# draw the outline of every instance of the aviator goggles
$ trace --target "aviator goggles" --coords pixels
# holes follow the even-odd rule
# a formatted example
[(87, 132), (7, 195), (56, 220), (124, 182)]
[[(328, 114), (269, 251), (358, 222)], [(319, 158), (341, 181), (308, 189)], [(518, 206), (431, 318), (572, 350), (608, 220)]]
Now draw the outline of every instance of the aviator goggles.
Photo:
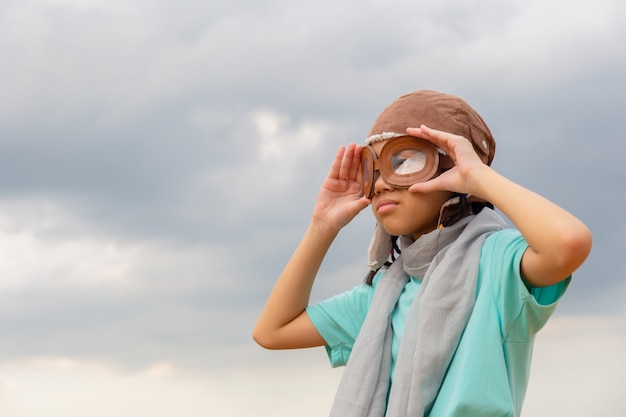
[(368, 198), (372, 198), (374, 194), (375, 183), (379, 175), (389, 185), (395, 188), (406, 188), (415, 183), (424, 182), (432, 178), (438, 170), (440, 158), (437, 148), (429, 141), (411, 136), (400, 136), (386, 141), (378, 156), (372, 145), (362, 147), (361, 160), (362, 183), (364, 195)]

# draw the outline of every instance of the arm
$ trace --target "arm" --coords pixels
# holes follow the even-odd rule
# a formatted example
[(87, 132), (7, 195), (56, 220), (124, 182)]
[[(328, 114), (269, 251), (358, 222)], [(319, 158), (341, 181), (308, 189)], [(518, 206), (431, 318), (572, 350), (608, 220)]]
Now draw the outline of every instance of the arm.
[(568, 277), (585, 261), (591, 249), (591, 235), (589, 229), (579, 220), (568, 212), (547, 199), (507, 179), (482, 162), (467, 139), (423, 126), (416, 129), (408, 128), (407, 133), (430, 140), (450, 155), (455, 163), (455, 167), (431, 181), (411, 186), (409, 191), (418, 192), (425, 192), (442, 189), (473, 195), (491, 202), (501, 210), (521, 232), (529, 246), (522, 258), (521, 269), (525, 281), (532, 286), (541, 287), (554, 284)]
[(329, 173), (323, 184), (317, 199), (310, 224), (303, 238), (282, 272), (271, 293), (253, 331), (253, 339), (262, 346), (271, 349), (299, 348), (324, 345), (324, 341), (313, 325), (305, 311), (308, 304), (313, 283), (324, 258), (334, 239), (342, 228), (352, 220), (370, 201), (362, 196), (362, 189), (357, 180), (360, 162), (361, 146), (351, 145), (346, 148), (341, 147), (337, 153)]
[(586, 260), (591, 248), (591, 233), (582, 222), (565, 210), (543, 197), (503, 177), (487, 166), (483, 166), (473, 174), (476, 179), (476, 190), (473, 194), (492, 202), (507, 216), (520, 231), (530, 246), (523, 255), (521, 263), (521, 272), (526, 282), (532, 286), (541, 287), (554, 284), (571, 275)]

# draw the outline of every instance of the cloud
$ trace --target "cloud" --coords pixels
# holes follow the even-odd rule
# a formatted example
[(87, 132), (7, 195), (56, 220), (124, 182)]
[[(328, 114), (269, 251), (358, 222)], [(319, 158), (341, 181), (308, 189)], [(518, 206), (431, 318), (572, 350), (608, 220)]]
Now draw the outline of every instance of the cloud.
[[(0, 245), (4, 254), (0, 267), (1, 273), (7, 277), (2, 284), (4, 289), (20, 289), (34, 286), (78, 289), (82, 288), (123, 289), (130, 291), (145, 291), (151, 288), (170, 290), (175, 286), (210, 284), (200, 276), (210, 267), (220, 270), (222, 256), (220, 247), (201, 246), (173, 247), (166, 241), (133, 241), (120, 236), (108, 236), (102, 231), (95, 230), (74, 217), (72, 212), (46, 201), (39, 202), (25, 200), (2, 205), (0, 220)], [(185, 265), (185, 272), (175, 280), (170, 279), (180, 265)]]
[[(340, 144), (361, 141), (379, 111), (399, 95), (418, 88), (431, 88), (462, 95), (483, 114), (499, 141), (494, 167), (504, 175), (556, 201), (588, 223), (595, 237), (592, 255), (575, 276), (555, 318), (540, 336), (527, 410), (548, 413), (578, 392), (568, 412), (588, 412), (586, 400), (623, 407), (616, 392), (597, 389), (615, 378), (610, 363), (623, 366), (612, 347), (623, 347), (622, 269), (623, 212), (626, 175), (621, 163), (625, 57), (622, 51), (624, 4), (616, 0), (506, 3), (490, 0), (478, 2), (343, 1), (308, 3), (277, 1), (129, 1), (30, 0), (1, 2), (0, 9), (0, 75), (3, 97), (0, 103), (0, 303), (0, 397), (0, 415), (91, 415), (105, 393), (115, 400), (101, 412), (164, 415), (180, 404), (193, 404), (187, 415), (212, 413), (218, 407), (229, 415), (295, 415), (305, 407), (313, 416), (327, 412), (338, 374), (326, 370), (323, 352), (265, 352), (252, 345), (249, 333), (267, 294), (307, 226), (318, 189)], [(323, 265), (312, 296), (319, 300), (362, 281), (373, 220), (367, 209), (338, 236)], [(293, 387), (309, 383), (313, 383), (304, 396)], [(75, 390), (74, 404), (58, 404)]]
[(536, 346), (524, 413), (536, 416), (551, 416), (555, 415), (582, 416), (597, 413), (608, 416), (619, 416), (626, 405), (626, 401), (620, 393), (620, 388), (626, 368), (626, 361), (621, 353), (626, 345), (626, 317), (623, 313), (620, 317), (602, 316), (590, 316), (558, 317), (553, 319), (537, 338)]
[(205, 415), (210, 409), (212, 398), (206, 396), (207, 389), (213, 388), (211, 382), (199, 380), (192, 375), (181, 378), (168, 364), (158, 363), (133, 374), (124, 373), (107, 363), (83, 362), (65, 358), (36, 358), (20, 362), (2, 366), (3, 371), (0, 412), (4, 415), (17, 417), (31, 415), (47, 416), (51, 415), (78, 416), (82, 415), (99, 416), (113, 415), (126, 416), (145, 414), (164, 416), (182, 412), (188, 416), (196, 416)]
[[(473, 84), (481, 88), (495, 84), (509, 93), (526, 94), (548, 83), (561, 84), (575, 79), (599, 66), (625, 59), (612, 44), (624, 34), (618, 19), (624, 6), (615, 0), (604, 0), (591, 5), (584, 2), (536, 2), (513, 4), (485, 1), (471, 6), (453, 1), (419, 4), (409, 2), (356, 4), (345, 1), (325, 5), (277, 2), (236, 2), (232, 4), (187, 2), (175, 6), (161, 1), (148, 7), (140, 2), (29, 2), (9, 3), (4, 9), (2, 24), (5, 77), (13, 81), (7, 85), (5, 105), (0, 110), (1, 119), (13, 123), (37, 116), (40, 121), (63, 123), (80, 117), (106, 124), (119, 124), (147, 117), (161, 106), (189, 97), (209, 95), (226, 106), (270, 98), (285, 105), (312, 103), (324, 100), (330, 108), (341, 102), (345, 106), (367, 96), (380, 100), (390, 90), (400, 93), (409, 82), (471, 91)], [(398, 16), (406, 16), (408, 20), (400, 25)], [(567, 20), (561, 15), (567, 9)]]
[(274, 207), (293, 191), (297, 193), (297, 187), (311, 170), (311, 166), (307, 159), (319, 158), (317, 153), (324, 140), (324, 136), (329, 134), (332, 128), (325, 123), (305, 121), (295, 124), (286, 116), (270, 110), (259, 110), (250, 114), (246, 124), (250, 128), (238, 147), (227, 147), (224, 154), (218, 157), (222, 162), (220, 167), (211, 166), (207, 168), (208, 172), (199, 176), (197, 182), (187, 191), (190, 196), (205, 195), (213, 200), (217, 194), (218, 204), (198, 204), (198, 198), (193, 199), (194, 205), (204, 207), (211, 205), (213, 215), (232, 216), (236, 219), (242, 219), (256, 211), (265, 213), (269, 205)]
[[(624, 54), (615, 51), (610, 45), (614, 44), (614, 40), (624, 35), (624, 28), (618, 22), (624, 8), (620, 2), (609, 0), (596, 3), (558, 1), (547, 3), (539, 1), (528, 2), (523, 4), (500, 6), (493, 12), (486, 12), (486, 21), (477, 18), (473, 11), (467, 10), (456, 14), (464, 17), (462, 28), (474, 25), (475, 32), (458, 31), (459, 35), (453, 42), (442, 43), (439, 48), (426, 49), (427, 56), (413, 55), (429, 62), (446, 62), (446, 57), (454, 57), (438, 73), (441, 78), (448, 79), (453, 75), (459, 75), (458, 81), (460, 88), (468, 88), (475, 83), (481, 88), (497, 86), (507, 92), (522, 96), (545, 89), (547, 85), (563, 85), (578, 79), (599, 66), (614, 65), (620, 61), (623, 66)], [(458, 20), (452, 24), (444, 25), (439, 29), (443, 32), (441, 37), (445, 39), (445, 33), (455, 33), (453, 26)], [(563, 10), (569, 10), (567, 19), (562, 18)], [(458, 65), (463, 65), (463, 71), (458, 71)]]
[[(61, 415), (68, 417), (88, 415), (92, 416), (149, 414), (156, 417), (170, 415), (174, 412), (190, 417), (217, 413), (234, 417), (254, 416), (315, 416), (328, 414), (342, 369), (331, 369), (322, 348), (295, 352), (273, 352), (247, 347), (228, 352), (211, 351), (224, 360), (235, 360), (230, 367), (209, 371), (175, 366), (167, 362), (155, 362), (130, 372), (109, 362), (76, 360), (68, 357), (34, 357), (0, 365), (0, 413), (14, 417), (30, 415), (46, 416)], [(626, 405), (620, 393), (620, 379), (626, 369), (622, 354), (626, 345), (624, 316), (620, 319), (598, 316), (553, 318), (537, 337), (534, 363), (523, 413), (539, 417), (546, 417), (561, 413), (574, 417), (588, 416), (590, 412), (599, 410), (606, 416), (618, 416)], [(106, 392), (107, 401), (101, 401)]]
[[(5, 334), (2, 352), (4, 358), (35, 355), (73, 355), (86, 358), (104, 357), (132, 366), (165, 357), (176, 360), (179, 345), (189, 343), (193, 352), (201, 352), (204, 346), (214, 345), (217, 340), (242, 339), (238, 332), (234, 334), (217, 317), (228, 307), (235, 307), (229, 300), (237, 291), (245, 293), (245, 286), (231, 266), (226, 247), (207, 244), (181, 244), (165, 240), (136, 240), (104, 234), (74, 220), (71, 212), (44, 202), (38, 207), (31, 201), (2, 205), (0, 221), (0, 247), (4, 255), (0, 261), (0, 273), (3, 277), (0, 294), (0, 326)], [(243, 321), (234, 312), (231, 323)], [(222, 339), (212, 339), (219, 334)]]
[[(156, 417), (180, 414), (190, 417), (218, 414), (230, 416), (290, 416), (295, 411), (299, 416), (305, 409), (313, 415), (326, 413), (329, 407), (333, 389), (339, 373), (315, 366), (324, 361), (320, 351), (315, 354), (298, 355), (299, 359), (308, 358), (313, 364), (302, 366), (273, 368), (263, 366), (257, 369), (238, 369), (208, 373), (175, 368), (166, 363), (156, 363), (130, 374), (109, 363), (77, 361), (69, 358), (35, 358), (0, 366), (0, 414), (13, 417), (32, 415), (42, 416), (61, 415), (68, 417), (89, 415), (94, 417), (115, 415), (122, 417), (148, 414)], [(303, 384), (310, 385), (305, 396), (299, 387)], [(272, 378), (267, 378), (268, 372), (272, 373)]]

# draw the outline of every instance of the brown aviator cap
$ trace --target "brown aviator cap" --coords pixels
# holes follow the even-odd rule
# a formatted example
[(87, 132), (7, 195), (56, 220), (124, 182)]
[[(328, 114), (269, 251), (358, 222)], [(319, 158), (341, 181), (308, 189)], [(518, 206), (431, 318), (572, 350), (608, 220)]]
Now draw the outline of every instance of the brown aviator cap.
[(472, 142), (474, 148), (484, 163), (490, 165), (494, 157), (495, 151), (495, 141), (487, 125), (478, 113), (462, 99), (453, 95), (427, 90), (419, 90), (402, 96), (385, 108), (375, 121), (370, 130), (368, 140), (375, 141), (377, 136), (381, 134), (381, 139), (385, 139), (384, 135), (389, 133), (406, 134), (407, 127), (418, 127), (423, 124), (431, 128), (448, 132), (465, 137)]

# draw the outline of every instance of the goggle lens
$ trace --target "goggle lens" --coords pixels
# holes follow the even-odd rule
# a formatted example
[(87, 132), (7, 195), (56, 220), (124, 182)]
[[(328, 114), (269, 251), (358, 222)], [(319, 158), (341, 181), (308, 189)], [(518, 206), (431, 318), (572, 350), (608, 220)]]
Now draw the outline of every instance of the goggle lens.
[(391, 168), (396, 174), (405, 175), (413, 174), (422, 171), (426, 165), (426, 156), (423, 151), (416, 149), (405, 149), (394, 153), (391, 157)]
[(361, 168), (362, 180), (363, 192), (369, 199), (373, 195), (374, 181), (373, 177), (374, 173), (373, 159), (375, 155), (371, 150), (367, 148), (363, 148), (361, 156)]

